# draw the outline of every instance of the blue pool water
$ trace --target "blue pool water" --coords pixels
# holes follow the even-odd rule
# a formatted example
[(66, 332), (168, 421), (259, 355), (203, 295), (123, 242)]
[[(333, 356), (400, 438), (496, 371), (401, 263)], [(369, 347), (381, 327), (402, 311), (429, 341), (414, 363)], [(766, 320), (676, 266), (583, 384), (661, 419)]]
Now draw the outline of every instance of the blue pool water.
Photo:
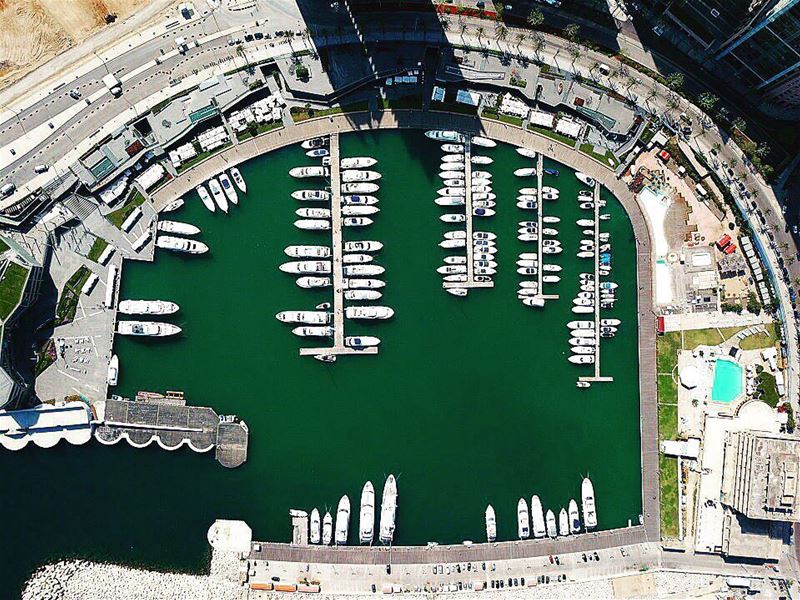
[(714, 377), (711, 397), (712, 401), (728, 403), (736, 399), (742, 392), (742, 379), (743, 369), (739, 364), (725, 359), (717, 359), (714, 371)]

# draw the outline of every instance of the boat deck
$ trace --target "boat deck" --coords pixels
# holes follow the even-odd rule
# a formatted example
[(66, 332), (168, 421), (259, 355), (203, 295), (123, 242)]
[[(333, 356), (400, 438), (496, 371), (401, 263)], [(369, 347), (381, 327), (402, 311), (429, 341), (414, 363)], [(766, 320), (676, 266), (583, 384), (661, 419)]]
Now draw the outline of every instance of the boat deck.
[(341, 209), (342, 204), (341, 193), (341, 179), (339, 133), (332, 133), (329, 140), (330, 155), (332, 242), (333, 311), (334, 327), (333, 343), (331, 347), (315, 348), (301, 348), (298, 353), (302, 356), (331, 355), (378, 354), (378, 346), (373, 346), (362, 349), (352, 348), (344, 345), (345, 329), (343, 286), (343, 246), (342, 231), (343, 227)]

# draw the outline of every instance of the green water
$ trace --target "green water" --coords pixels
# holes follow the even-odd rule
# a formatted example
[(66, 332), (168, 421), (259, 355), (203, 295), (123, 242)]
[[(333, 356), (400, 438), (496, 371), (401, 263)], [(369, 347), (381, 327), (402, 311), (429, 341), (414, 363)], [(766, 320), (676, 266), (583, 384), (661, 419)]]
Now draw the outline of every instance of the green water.
[(608, 314), (624, 320), (619, 336), (603, 342), (603, 372), (616, 381), (578, 391), (575, 377), (590, 370), (567, 363), (571, 299), (578, 290), (577, 274), (591, 265), (575, 258), (579, 236), (576, 179), (560, 164), (561, 176), (544, 181), (561, 189), (561, 200), (547, 204), (548, 213), (561, 215), (563, 281), (552, 288), (563, 296), (540, 311), (522, 306), (515, 298), (517, 253), (534, 249), (516, 241), (516, 222), (534, 217), (514, 206), (519, 181), (512, 170), (532, 164), (506, 146), (484, 151), (495, 158), (492, 171), (499, 212), (484, 227), (499, 234), (499, 269), (494, 290), (473, 290), (466, 300), (445, 294), (435, 270), (445, 252), (437, 247), (445, 228), (432, 201), (438, 186), (439, 147), (419, 133), (382, 132), (342, 136), (342, 156), (375, 155), (383, 174), (379, 215), (366, 231), (348, 231), (345, 239), (376, 239), (386, 244), (377, 262), (386, 267), (384, 303), (397, 311), (393, 321), (364, 325), (348, 323), (348, 334), (378, 335), (383, 341), (379, 355), (344, 358), (332, 366), (296, 354), (304, 342), (273, 316), (283, 309), (310, 309), (329, 298), (329, 292), (302, 290), (276, 267), (286, 259), (282, 248), (293, 243), (328, 243), (328, 234), (295, 230), (293, 210), (302, 204), (288, 195), (300, 186), (286, 174), (291, 166), (310, 163), (297, 146), (268, 155), (241, 167), (249, 192), (228, 216), (208, 213), (194, 196), (175, 218), (197, 224), (212, 252), (206, 257), (185, 257), (160, 251), (154, 264), (126, 262), (121, 297), (176, 300), (182, 309), (173, 320), (185, 329), (181, 339), (157, 342), (116, 338), (121, 367), (119, 394), (182, 388), (191, 403), (242, 416), (250, 427), (249, 461), (237, 470), (224, 469), (209, 455), (116, 445), (0, 453), (0, 472), (5, 482), (5, 538), (0, 550), (3, 581), (17, 586), (33, 568), (49, 559), (73, 555), (185, 570), (202, 570), (207, 560), (206, 529), (217, 518), (245, 519), (258, 539), (290, 540), (289, 507), (334, 507), (343, 492), (357, 505), (362, 482), (371, 478), (379, 494), (386, 474), (395, 473), (400, 481), (396, 544), (484, 540), (484, 507), (491, 501), (497, 512), (499, 540), (516, 539), (516, 499), (538, 492), (545, 506), (556, 510), (579, 495), (581, 476), (588, 473), (594, 479), (600, 528), (622, 527), (641, 513), (634, 240), (622, 207), (609, 197), (610, 222), (604, 225), (615, 245), (613, 278), (619, 283), (617, 308)]

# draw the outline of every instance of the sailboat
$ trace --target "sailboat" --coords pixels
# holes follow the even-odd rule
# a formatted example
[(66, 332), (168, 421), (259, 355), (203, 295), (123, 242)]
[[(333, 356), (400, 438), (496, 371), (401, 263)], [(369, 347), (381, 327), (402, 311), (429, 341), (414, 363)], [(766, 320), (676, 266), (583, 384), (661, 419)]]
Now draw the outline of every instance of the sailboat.
[(360, 508), (359, 537), (360, 544), (372, 544), (374, 532), (375, 512), (374, 508), (375, 497), (374, 488), (371, 481), (367, 481), (364, 485), (362, 490)]
[(335, 541), (336, 545), (345, 545), (347, 542), (349, 528), (350, 512), (350, 503), (348, 495), (343, 495), (339, 502), (337, 512), (335, 534)]
[(394, 475), (390, 474), (387, 478), (383, 490), (380, 520), (380, 539), (382, 543), (389, 544), (392, 542), (395, 529), (395, 521), (397, 502), (397, 487)]

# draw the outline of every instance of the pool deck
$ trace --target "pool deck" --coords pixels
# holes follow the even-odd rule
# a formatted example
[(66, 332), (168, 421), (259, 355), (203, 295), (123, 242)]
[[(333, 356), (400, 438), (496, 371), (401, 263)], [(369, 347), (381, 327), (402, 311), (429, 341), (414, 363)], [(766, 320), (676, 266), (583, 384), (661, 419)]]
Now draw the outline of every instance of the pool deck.
[[(547, 157), (581, 171), (603, 183), (622, 204), (628, 214), (635, 237), (637, 266), (640, 423), (642, 482), (643, 526), (595, 534), (612, 545), (622, 545), (621, 535), (639, 537), (635, 542), (657, 542), (660, 538), (660, 525), (656, 367), (656, 334), (654, 304), (652, 233), (642, 208), (637, 199), (623, 182), (607, 167), (580, 151), (551, 139), (502, 122), (459, 114), (432, 111), (398, 110), (333, 115), (305, 121), (234, 145), (191, 168), (166, 184), (151, 196), (156, 209), (160, 209), (173, 199), (189, 192), (198, 184), (226, 169), (265, 153), (312, 138), (331, 134), (386, 129), (454, 129), (471, 132), (511, 145), (529, 148)], [(295, 548), (285, 544), (266, 544), (264, 548), (308, 563), (323, 559), (321, 549), (309, 547)], [(337, 561), (359, 561), (378, 560), (369, 557), (385, 554), (385, 548), (335, 548)], [(469, 547), (475, 560), (484, 554), (493, 555), (501, 545), (477, 544)], [(560, 544), (576, 544), (572, 539), (545, 542), (558, 549)], [(424, 547), (414, 549), (413, 557), (421, 559), (426, 551)], [(517, 546), (521, 548), (540, 543), (531, 541)]]

